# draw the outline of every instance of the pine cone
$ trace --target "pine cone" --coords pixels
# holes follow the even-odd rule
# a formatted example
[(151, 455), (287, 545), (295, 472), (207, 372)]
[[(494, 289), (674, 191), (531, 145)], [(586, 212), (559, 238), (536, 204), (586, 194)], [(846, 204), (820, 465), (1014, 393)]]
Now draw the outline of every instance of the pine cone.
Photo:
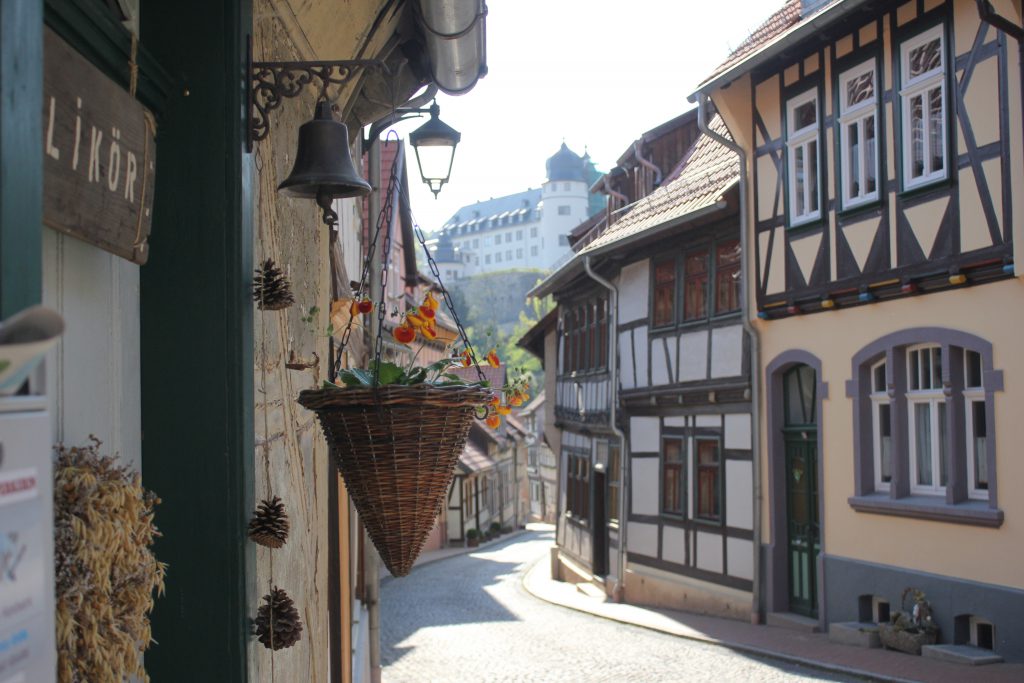
[(269, 649), (276, 650), (291, 647), (301, 639), (302, 627), (301, 620), (292, 600), (283, 589), (279, 589), (275, 586), (269, 594), (265, 595), (263, 599), (267, 603), (258, 607), (257, 616), (253, 623), (253, 630), (260, 643)]
[(279, 497), (275, 496), (270, 501), (264, 500), (260, 503), (249, 524), (248, 535), (254, 542), (272, 548), (280, 548), (287, 540), (289, 529), (289, 524), (284, 505)]
[(261, 310), (280, 310), (291, 306), (294, 302), (290, 282), (280, 269), (275, 265), (273, 259), (267, 259), (256, 271), (253, 283), (253, 298)]

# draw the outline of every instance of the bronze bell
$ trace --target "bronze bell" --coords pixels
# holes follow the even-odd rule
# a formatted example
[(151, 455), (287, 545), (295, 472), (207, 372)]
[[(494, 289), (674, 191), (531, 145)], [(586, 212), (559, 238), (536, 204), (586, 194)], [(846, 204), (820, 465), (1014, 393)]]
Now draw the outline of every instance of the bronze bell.
[(317, 105), (314, 119), (302, 125), (299, 130), (298, 149), (292, 173), (279, 185), (278, 190), (292, 197), (315, 198), (321, 206), (330, 199), (363, 196), (371, 192), (371, 186), (355, 169), (350, 152), (347, 126), (334, 119), (330, 101), (320, 101)]

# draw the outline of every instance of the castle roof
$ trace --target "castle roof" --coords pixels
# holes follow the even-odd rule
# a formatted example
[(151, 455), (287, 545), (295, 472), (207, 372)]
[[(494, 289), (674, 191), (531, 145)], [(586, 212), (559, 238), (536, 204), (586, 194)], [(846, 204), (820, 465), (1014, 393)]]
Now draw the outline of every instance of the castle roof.
[(563, 141), (559, 150), (546, 161), (547, 177), (549, 181), (579, 181), (586, 182), (587, 165), (583, 158), (570, 150)]
[(456, 231), (460, 234), (485, 230), (503, 225), (531, 222), (537, 218), (536, 210), (541, 201), (542, 193), (540, 189), (531, 189), (526, 191), (478, 202), (462, 207), (442, 226), (445, 231)]

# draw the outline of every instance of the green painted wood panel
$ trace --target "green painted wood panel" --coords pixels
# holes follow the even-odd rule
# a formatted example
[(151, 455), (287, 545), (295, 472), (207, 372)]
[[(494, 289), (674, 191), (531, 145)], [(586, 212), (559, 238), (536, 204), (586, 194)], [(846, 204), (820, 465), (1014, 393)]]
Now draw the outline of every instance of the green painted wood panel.
[(242, 0), (211, 3), (204, 0), (148, 0), (141, 6), (141, 35), (151, 54), (179, 85), (169, 94), (158, 131), (157, 177), (150, 261), (142, 268), (141, 289), (143, 479), (163, 499), (155, 519), (163, 535), (157, 546), (158, 557), (169, 564), (166, 596), (158, 601), (153, 616), (154, 646), (146, 653), (146, 666), (154, 681), (245, 681), (249, 617), (256, 607), (246, 604), (246, 584), (255, 554), (244, 532), (252, 501), (253, 423), (253, 327), (250, 288), (252, 269), (252, 196), (250, 159), (244, 153), (244, 89), (245, 35), (251, 31), (251, 2)]
[(43, 56), (42, 39), (42, 0), (3, 0), (0, 4), (0, 319), (41, 301), (42, 290), (42, 101)]

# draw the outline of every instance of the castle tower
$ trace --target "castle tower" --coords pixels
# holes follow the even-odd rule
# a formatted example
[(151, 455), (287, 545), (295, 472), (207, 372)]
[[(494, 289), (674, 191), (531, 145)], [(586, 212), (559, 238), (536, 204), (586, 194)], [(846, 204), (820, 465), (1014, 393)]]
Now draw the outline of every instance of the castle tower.
[(541, 229), (542, 238), (540, 267), (551, 268), (561, 256), (569, 251), (568, 233), (590, 216), (589, 197), (589, 186), (587, 182), (587, 164), (584, 159), (569, 149), (563, 141), (560, 149), (546, 161), (547, 179), (542, 188), (542, 206)]

